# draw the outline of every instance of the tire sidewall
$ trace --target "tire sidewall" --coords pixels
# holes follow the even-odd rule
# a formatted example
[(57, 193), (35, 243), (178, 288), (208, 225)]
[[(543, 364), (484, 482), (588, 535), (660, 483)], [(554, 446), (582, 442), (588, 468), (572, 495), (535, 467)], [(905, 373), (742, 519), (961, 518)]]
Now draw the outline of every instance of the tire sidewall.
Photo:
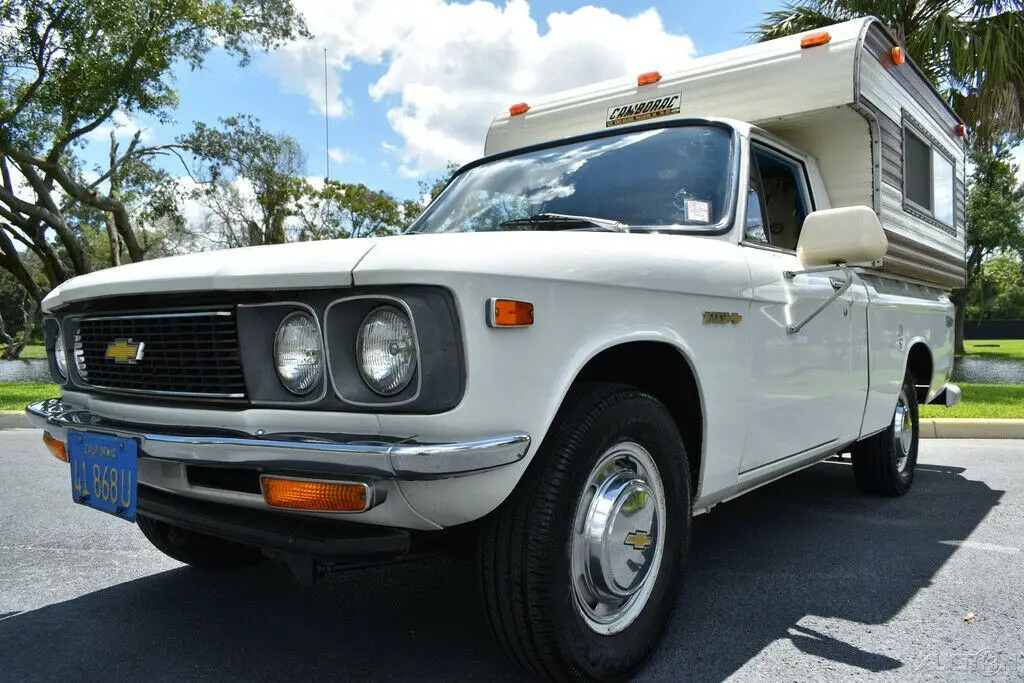
[[(571, 660), (584, 663), (586, 677), (605, 678), (607, 672), (629, 672), (641, 664), (661, 638), (673, 613), (681, 584), (683, 567), (691, 533), (690, 477), (685, 450), (677, 429), (668, 412), (652, 397), (632, 391), (630, 396), (613, 403), (599, 418), (579, 441), (562, 454), (573, 460), (566, 480), (550, 543), (551, 588), (560, 648), (571, 653)], [(604, 635), (594, 632), (577, 610), (571, 579), (572, 526), (576, 511), (592, 468), (608, 449), (624, 441), (634, 441), (648, 450), (658, 469), (665, 495), (666, 519), (665, 545), (656, 581), (643, 609), (630, 625), (616, 634)]]

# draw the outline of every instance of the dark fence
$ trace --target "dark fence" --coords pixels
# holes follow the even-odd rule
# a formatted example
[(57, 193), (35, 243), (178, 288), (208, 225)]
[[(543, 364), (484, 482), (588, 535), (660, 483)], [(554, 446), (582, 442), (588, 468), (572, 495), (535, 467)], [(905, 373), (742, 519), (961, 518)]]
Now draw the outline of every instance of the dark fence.
[(983, 320), (977, 321), (965, 320), (964, 325), (964, 339), (1024, 339), (1024, 320)]

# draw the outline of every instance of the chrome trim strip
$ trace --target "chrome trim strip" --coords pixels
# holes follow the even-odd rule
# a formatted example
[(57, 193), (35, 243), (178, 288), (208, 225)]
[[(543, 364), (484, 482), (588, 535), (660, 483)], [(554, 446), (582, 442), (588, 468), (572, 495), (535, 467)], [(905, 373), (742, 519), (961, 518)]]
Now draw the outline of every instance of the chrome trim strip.
[(531, 436), (522, 432), (438, 442), (405, 438), (324, 434), (278, 433), (256, 437), (235, 432), (219, 434), (165, 433), (166, 427), (127, 424), (72, 406), (65, 406), (62, 399), (55, 398), (33, 403), (25, 408), (31, 424), (66, 442), (68, 431), (76, 429), (138, 439), (140, 451), (148, 457), (171, 461), (259, 468), (270, 473), (276, 468), (321, 475), (362, 475), (413, 480), (443, 478), (488, 470), (517, 462), (525, 457), (531, 444)]
[(146, 319), (167, 318), (229, 316), (234, 314), (230, 311), (197, 311), (193, 312), (158, 313), (148, 314), (142, 314), (111, 316), (78, 317), (78, 321), (124, 320), (135, 319)]
[[(410, 307), (403, 299), (392, 295), (378, 294), (346, 296), (332, 301), (324, 308), (324, 327), (328, 327), (330, 311), (336, 305), (351, 301), (368, 299), (391, 302), (402, 308), (409, 320), (416, 347), (416, 360), (417, 364), (415, 373), (416, 389), (410, 398), (399, 401), (388, 401), (387, 397), (381, 396), (382, 401), (366, 402), (347, 399), (342, 395), (341, 391), (335, 382), (331, 360), (330, 344), (325, 344), (327, 359), (327, 372), (335, 397), (346, 404), (362, 407), (380, 407), (387, 408), (405, 405), (417, 400), (421, 394), (423, 369), (421, 353), (421, 347), (415, 320)], [(358, 334), (362, 324), (356, 331), (356, 339), (351, 340), (358, 371)]]
[(244, 399), (246, 395), (243, 393), (223, 394), (209, 393), (181, 392), (160, 390), (147, 390), (109, 387), (102, 385), (87, 383), (80, 386), (86, 389), (96, 389), (118, 394), (133, 395), (140, 395), (161, 396), (185, 398), (231, 399)]

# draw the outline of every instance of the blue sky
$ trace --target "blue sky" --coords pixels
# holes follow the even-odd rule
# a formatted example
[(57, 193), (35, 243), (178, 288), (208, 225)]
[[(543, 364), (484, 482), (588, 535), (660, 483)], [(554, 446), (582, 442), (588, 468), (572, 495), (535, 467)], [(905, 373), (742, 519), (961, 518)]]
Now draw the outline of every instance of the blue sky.
[[(149, 143), (167, 142), (199, 120), (213, 122), (217, 117), (243, 112), (257, 116), (268, 129), (285, 132), (299, 140), (307, 155), (307, 175), (322, 176), (325, 170), (323, 99), (323, 47), (329, 49), (331, 86), (330, 146), (335, 150), (330, 177), (386, 190), (401, 198), (416, 196), (418, 176), (436, 172), (443, 157), (464, 161), (480, 153), (487, 124), (496, 111), (529, 92), (633, 74), (626, 69), (666, 69), (686, 58), (740, 46), (763, 12), (782, 4), (768, 0), (730, 0), (726, 2), (637, 2), (633, 0), (606, 0), (595, 5), (608, 12), (586, 10), (596, 4), (570, 0), (498, 0), (490, 3), (425, 0), (297, 0), (317, 37), (312, 42), (258, 58), (244, 70), (223, 55), (213, 54), (204, 69), (192, 72), (180, 67), (175, 75), (181, 101), (172, 126), (141, 119)], [(548, 16), (562, 17), (561, 33), (549, 35)], [(518, 64), (521, 73), (513, 78), (499, 65), (488, 71), (487, 65)], [(588, 68), (602, 53), (610, 58), (594, 72)], [(96, 144), (97, 160), (104, 157), (105, 141)], [(685, 56), (686, 36), (692, 43), (692, 54)], [(559, 55), (544, 62), (534, 54)], [(180, 166), (171, 165), (168, 170), (180, 174)]]

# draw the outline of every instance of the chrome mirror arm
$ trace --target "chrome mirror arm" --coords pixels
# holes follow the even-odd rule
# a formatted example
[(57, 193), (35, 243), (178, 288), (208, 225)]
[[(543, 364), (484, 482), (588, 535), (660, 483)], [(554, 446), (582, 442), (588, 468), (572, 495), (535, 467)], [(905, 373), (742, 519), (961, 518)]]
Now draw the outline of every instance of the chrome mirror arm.
[(846, 292), (852, 284), (853, 273), (844, 261), (839, 261), (831, 265), (819, 266), (798, 271), (783, 271), (783, 276), (787, 279), (793, 279), (799, 275), (839, 271), (844, 275), (845, 279), (838, 287), (833, 283), (834, 290), (831, 296), (820, 304), (799, 322), (786, 327), (786, 334), (794, 334), (798, 332), (814, 318)]

